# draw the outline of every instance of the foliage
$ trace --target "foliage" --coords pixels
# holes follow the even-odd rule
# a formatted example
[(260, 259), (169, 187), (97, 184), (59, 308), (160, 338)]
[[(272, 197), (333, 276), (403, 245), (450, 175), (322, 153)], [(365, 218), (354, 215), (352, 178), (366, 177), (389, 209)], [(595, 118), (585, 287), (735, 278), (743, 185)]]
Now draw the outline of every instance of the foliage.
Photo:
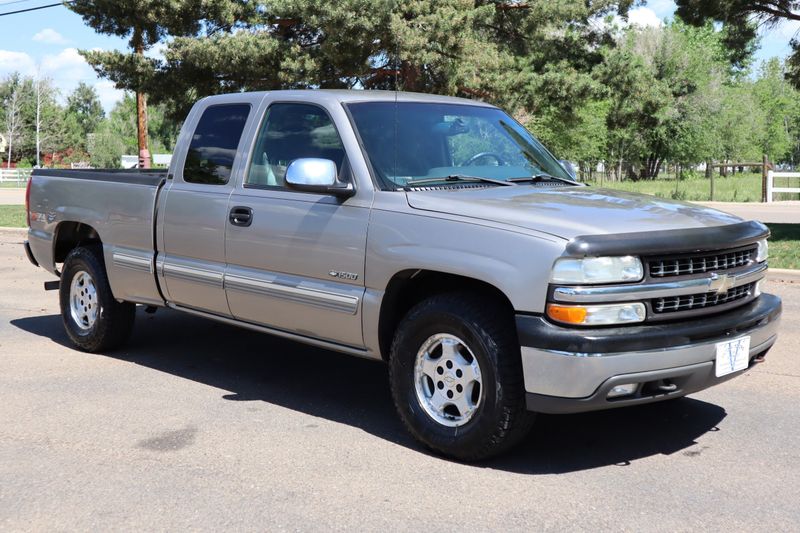
[[(800, 2), (793, 0), (675, 0), (677, 5), (676, 13), (684, 22), (697, 26), (707, 26), (711, 21), (722, 24), (723, 30), (723, 43), (732, 62), (736, 64), (745, 64), (755, 48), (758, 27), (771, 28), (786, 20), (800, 21)], [(795, 87), (800, 88), (800, 44), (797, 40), (792, 40), (792, 45), (794, 52), (789, 61), (789, 78), (794, 81)]]
[(759, 77), (753, 87), (753, 93), (759, 104), (759, 108), (766, 114), (766, 120), (762, 123), (763, 131), (760, 140), (760, 149), (773, 160), (782, 158), (792, 150), (793, 146), (792, 132), (796, 134), (793, 139), (797, 139), (797, 130), (791, 131), (797, 127), (798, 111), (798, 94), (784, 79), (783, 65), (775, 58), (762, 65)]
[(85, 150), (87, 136), (95, 132), (105, 115), (96, 90), (82, 81), (79, 84), (67, 99), (67, 110), (69, 115), (73, 117), (78, 122), (82, 135), (81, 144)]
[[(112, 110), (107, 119), (102, 122), (92, 137), (88, 147), (92, 165), (99, 168), (119, 168), (122, 155), (138, 153), (136, 121), (136, 100), (131, 94), (126, 94), (122, 100)], [(153, 153), (171, 153), (179, 130), (179, 125), (166, 118), (163, 106), (150, 106), (149, 111), (149, 145)]]
[[(655, 180), (668, 162), (686, 176), (701, 162), (759, 160), (764, 152), (775, 162), (800, 162), (800, 93), (783, 79), (800, 67), (800, 55), (753, 68), (754, 23), (771, 23), (794, 14), (797, 2), (745, 2), (741, 0), (678, 0), (680, 20), (655, 28), (618, 26), (635, 0), (524, 2), (506, 0), (343, 0), (328, 3), (313, 0), (77, 0), (68, 6), (97, 31), (126, 38), (133, 52), (82, 51), (97, 72), (129, 91), (143, 89), (151, 102), (149, 121), (151, 152), (171, 151), (179, 120), (199, 97), (226, 92), (300, 88), (402, 89), (482, 99), (504, 107), (537, 135), (560, 158), (578, 161), (582, 177), (591, 180), (602, 163), (619, 178)], [(43, 153), (63, 152), (62, 162), (89, 152), (94, 166), (117, 166), (120, 154), (137, 154), (134, 98), (128, 96), (105, 118), (95, 92), (83, 84), (67, 97), (66, 107), (58, 104), (59, 95), (44, 84), (40, 138)], [(11, 87), (22, 86), (12, 159), (35, 159), (30, 99), (32, 83), (18, 76), (14, 84), (0, 84), (0, 124), (7, 124)], [(163, 60), (135, 53), (158, 46), (163, 53)], [(780, 12), (771, 15), (762, 8), (769, 3)]]
[(711, 26), (696, 30), (676, 22), (664, 28), (646, 28), (629, 31), (619, 46), (608, 52), (602, 78), (611, 102), (606, 124), (609, 130), (609, 153), (619, 166), (624, 159), (628, 164), (627, 175), (635, 179), (656, 177), (663, 162), (669, 159), (682, 163), (702, 161), (713, 156), (716, 137), (714, 119), (720, 107), (721, 88), (726, 79), (726, 66), (720, 56), (720, 37)]
[(22, 125), (23, 84), (19, 74), (15, 73), (8, 77), (0, 86), (0, 101), (2, 101), (3, 121), (5, 140), (7, 144), (7, 153), (6, 157), (7, 165), (10, 169), (13, 154), (14, 155), (13, 151), (24, 138), (24, 131)]
[(535, 114), (553, 106), (569, 120), (574, 105), (588, 96), (594, 87), (591, 71), (602, 59), (601, 47), (611, 42), (611, 32), (595, 22), (610, 13), (625, 13), (633, 0), (580, 2), (518, 2), (490, 0), (407, 0), (319, 2), (315, 0), (262, 0), (258, 2), (172, 0), (164, 17), (149, 15), (150, 3), (155, 13), (165, 10), (158, 2), (93, 2), (85, 0), (69, 6), (98, 31), (134, 37), (139, 27), (147, 48), (169, 34), (165, 62), (121, 53), (83, 52), (95, 69), (125, 89), (145, 88), (153, 101), (167, 101), (174, 116), (180, 116), (198, 96), (232, 91), (314, 87), (331, 88), (352, 87), (413, 90), (484, 98), (514, 110), (523, 109)]
[(66, 108), (58, 103), (59, 93), (50, 79), (45, 78), (37, 80), (14, 73), (0, 84), (0, 98), (5, 102), (0, 113), (4, 118), (5, 130), (4, 135), (13, 141), (5, 155), (8, 166), (9, 161), (25, 160), (37, 163), (37, 122), (38, 128), (39, 155), (52, 154), (66, 150), (80, 150), (81, 141), (80, 128), (77, 118)]

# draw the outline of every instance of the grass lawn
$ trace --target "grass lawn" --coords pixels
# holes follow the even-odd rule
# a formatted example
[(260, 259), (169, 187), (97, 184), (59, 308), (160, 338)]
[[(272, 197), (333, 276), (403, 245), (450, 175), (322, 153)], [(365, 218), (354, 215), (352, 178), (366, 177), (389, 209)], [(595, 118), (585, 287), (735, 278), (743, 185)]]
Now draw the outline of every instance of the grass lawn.
[(769, 265), (774, 268), (795, 269), (800, 269), (800, 224), (766, 224), (770, 229), (772, 233), (769, 243)]
[[(593, 181), (588, 183), (595, 186), (654, 195), (658, 197), (689, 201), (710, 201), (710, 181), (702, 177), (682, 180), (668, 179), (661, 179), (642, 181), (605, 182)], [(761, 202), (761, 178), (760, 174), (739, 174), (729, 177), (715, 177), (715, 201), (742, 202)], [(794, 178), (776, 178), (776, 187), (800, 187), (800, 179)], [(775, 196), (775, 200), (800, 200), (800, 195), (794, 194), (782, 193)]]
[(25, 206), (19, 205), (0, 205), (0, 227), (26, 227), (26, 219)]

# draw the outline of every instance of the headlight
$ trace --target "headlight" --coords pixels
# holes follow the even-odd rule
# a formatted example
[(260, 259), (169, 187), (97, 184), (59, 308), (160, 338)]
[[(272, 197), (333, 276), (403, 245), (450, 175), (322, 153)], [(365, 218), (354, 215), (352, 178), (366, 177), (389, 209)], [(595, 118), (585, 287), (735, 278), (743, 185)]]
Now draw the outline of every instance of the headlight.
[(573, 325), (602, 325), (625, 324), (643, 322), (647, 316), (644, 304), (638, 302), (631, 303), (608, 305), (571, 305), (547, 304), (547, 316), (558, 322)]
[(767, 239), (763, 239), (758, 241), (757, 246), (757, 253), (756, 262), (762, 262), (768, 259), (768, 243)]
[(643, 274), (643, 268), (641, 260), (637, 257), (629, 256), (615, 257), (562, 258), (557, 260), (554, 266), (551, 281), (556, 283), (581, 284), (623, 282), (630, 282), (642, 280)]

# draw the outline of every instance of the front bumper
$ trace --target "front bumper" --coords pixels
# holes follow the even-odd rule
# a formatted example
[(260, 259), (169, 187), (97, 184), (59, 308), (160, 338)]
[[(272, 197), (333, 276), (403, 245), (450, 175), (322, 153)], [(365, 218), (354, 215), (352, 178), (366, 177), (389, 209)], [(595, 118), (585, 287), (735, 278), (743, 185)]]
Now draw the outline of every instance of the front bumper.
[[(554, 325), (541, 316), (518, 315), (516, 320), (521, 349), (528, 410), (547, 413), (566, 413), (596, 410), (657, 401), (693, 393), (737, 376), (743, 371), (716, 378), (714, 369), (717, 343), (747, 335), (751, 336), (749, 368), (758, 362), (775, 342), (782, 308), (780, 298), (763, 293), (759, 298), (746, 305), (718, 315), (691, 321), (611, 328), (576, 329)], [(626, 383), (640, 383), (636, 394), (610, 399), (606, 398), (612, 387)]]

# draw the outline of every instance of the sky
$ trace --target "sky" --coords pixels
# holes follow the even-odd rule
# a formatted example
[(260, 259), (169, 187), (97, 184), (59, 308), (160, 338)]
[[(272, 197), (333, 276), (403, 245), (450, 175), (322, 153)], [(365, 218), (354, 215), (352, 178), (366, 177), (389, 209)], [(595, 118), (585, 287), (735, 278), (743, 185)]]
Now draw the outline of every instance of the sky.
[[(78, 53), (78, 49), (127, 49), (127, 43), (125, 39), (112, 36), (100, 35), (84, 24), (81, 18), (62, 6), (0, 17), (0, 79), (17, 70), (25, 75), (48, 77), (52, 79), (64, 98), (82, 81), (96, 88), (104, 108), (108, 111), (122, 98), (122, 92), (114, 88), (113, 82), (98, 78), (92, 69)], [(757, 61), (777, 56), (785, 57), (790, 53), (789, 41), (800, 29), (800, 22), (786, 22), (762, 36), (761, 48), (756, 55)], [(645, 6), (634, 8), (629, 15), (630, 23), (644, 26), (659, 25), (665, 20), (673, 17), (676, 6), (672, 0), (649, 0)], [(0, 14), (11, 11), (55, 3), (51, 0), (0, 0)]]

